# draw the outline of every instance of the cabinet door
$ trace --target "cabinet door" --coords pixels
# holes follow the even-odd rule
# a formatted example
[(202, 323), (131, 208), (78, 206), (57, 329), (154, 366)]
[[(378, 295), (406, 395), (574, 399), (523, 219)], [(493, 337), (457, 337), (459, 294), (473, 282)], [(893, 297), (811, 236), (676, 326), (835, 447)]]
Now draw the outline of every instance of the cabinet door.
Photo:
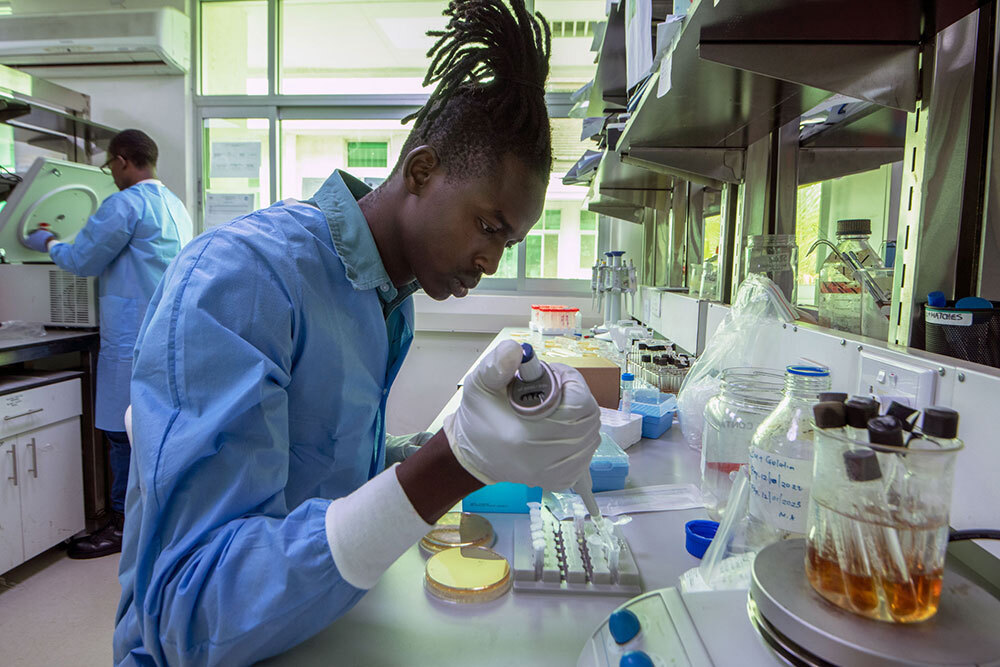
[(15, 458), (21, 453), (17, 447), (15, 438), (0, 440), (0, 574), (23, 562), (24, 558), (20, 513), (19, 486), (21, 482), (20, 473), (20, 461)]
[(18, 435), (18, 454), (22, 531), (24, 542), (24, 558), (28, 559), (70, 537), (85, 527), (83, 497), (81, 442), (79, 418), (74, 418)]

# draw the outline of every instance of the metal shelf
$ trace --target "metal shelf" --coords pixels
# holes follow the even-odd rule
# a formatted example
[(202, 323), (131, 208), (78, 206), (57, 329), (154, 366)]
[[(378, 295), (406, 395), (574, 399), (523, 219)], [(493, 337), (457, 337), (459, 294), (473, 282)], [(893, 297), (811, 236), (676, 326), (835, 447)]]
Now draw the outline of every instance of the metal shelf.
[(669, 210), (674, 183), (673, 177), (622, 162), (621, 156), (613, 152), (605, 151), (593, 182), (594, 187), (601, 195), (634, 205), (662, 210)]
[[(713, 185), (743, 180), (745, 147), (816, 106), (834, 92), (902, 110), (914, 109), (918, 88), (918, 61), (924, 20), (931, 35), (979, 7), (980, 0), (799, 0), (702, 0), (693, 6), (670, 57), (670, 88), (663, 97), (657, 97), (659, 73), (649, 83), (627, 125), (617, 147), (627, 163)], [(886, 149), (896, 147), (891, 132), (873, 144), (850, 144), (848, 132), (832, 145), (813, 144), (810, 148), (821, 153), (827, 148), (864, 147), (870, 162), (894, 157)], [(860, 124), (852, 138), (862, 140), (872, 129)], [(897, 115), (882, 125), (894, 132)]]
[(626, 2), (621, 2), (613, 6), (607, 20), (603, 41), (598, 57), (597, 68), (591, 92), (588, 116), (602, 116), (610, 112), (624, 110), (627, 100), (624, 6)]

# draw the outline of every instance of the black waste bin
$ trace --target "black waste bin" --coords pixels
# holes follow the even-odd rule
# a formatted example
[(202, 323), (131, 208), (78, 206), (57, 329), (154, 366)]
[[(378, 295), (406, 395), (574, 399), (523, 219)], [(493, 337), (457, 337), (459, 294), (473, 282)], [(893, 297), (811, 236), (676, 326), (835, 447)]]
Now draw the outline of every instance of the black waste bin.
[(932, 307), (925, 304), (925, 341), (927, 351), (945, 355), (977, 363), (1000, 368), (1000, 303), (993, 301), (993, 308), (955, 308), (955, 301), (949, 301), (945, 307)]

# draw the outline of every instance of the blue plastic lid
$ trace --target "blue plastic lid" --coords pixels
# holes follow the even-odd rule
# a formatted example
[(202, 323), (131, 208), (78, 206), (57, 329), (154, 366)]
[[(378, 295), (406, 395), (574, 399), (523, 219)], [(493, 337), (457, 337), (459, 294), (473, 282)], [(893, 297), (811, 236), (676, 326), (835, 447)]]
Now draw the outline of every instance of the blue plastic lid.
[(635, 613), (628, 609), (621, 609), (614, 612), (609, 616), (608, 623), (609, 631), (616, 643), (620, 645), (628, 642), (638, 634), (640, 630), (640, 623)]
[(621, 380), (626, 382), (633, 381), (634, 381), (634, 375), (631, 373), (626, 372), (621, 375)]
[(928, 294), (928, 305), (932, 307), (939, 308), (945, 307), (947, 302), (944, 293), (940, 291), (933, 291)]
[(531, 360), (534, 356), (533, 347), (528, 343), (521, 343), (523, 354), (521, 363), (523, 364)]
[(620, 658), (619, 667), (654, 667), (654, 663), (647, 653), (639, 650), (625, 652)]
[(617, 256), (619, 257), (625, 254), (625, 251), (621, 250), (617, 250), (619, 251), (612, 251), (608, 252), (609, 256)]
[(719, 522), (708, 520), (693, 520), (686, 523), (685, 528), (686, 541), (685, 545), (688, 552), (697, 558), (702, 558), (715, 535), (719, 526)]
[(994, 307), (992, 303), (984, 298), (973, 296), (969, 296), (961, 299), (956, 302), (955, 307), (957, 309), (991, 309)]
[(828, 368), (813, 366), (799, 366), (787, 366), (786, 371), (790, 374), (803, 376), (820, 377), (824, 377), (829, 376), (830, 372)]

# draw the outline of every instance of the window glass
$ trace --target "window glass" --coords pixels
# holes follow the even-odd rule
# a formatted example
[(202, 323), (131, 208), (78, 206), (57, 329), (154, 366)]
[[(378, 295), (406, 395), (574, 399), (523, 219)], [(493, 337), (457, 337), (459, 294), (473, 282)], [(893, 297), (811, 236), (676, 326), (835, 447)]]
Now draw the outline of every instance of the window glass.
[(368, 142), (348, 141), (347, 146), (348, 168), (383, 168), (387, 167), (388, 141), (372, 142)]
[(591, 212), (581, 210), (586, 189), (580, 186), (567, 186), (562, 183), (562, 177), (592, 143), (580, 141), (581, 121), (577, 119), (555, 118), (550, 121), (552, 129), (553, 161), (553, 172), (548, 188), (542, 217), (528, 235), (525, 246), (526, 258), (526, 277), (589, 280), (597, 251), (596, 234), (596, 216)]
[(281, 47), (279, 89), (282, 94), (400, 94), (424, 92), (421, 83), (429, 63), (425, 53), (434, 45), (434, 39), (426, 35), (426, 31), (444, 29), (446, 22), (442, 12), (447, 4), (437, 1), (280, 0)]
[(799, 186), (797, 193), (796, 206), (796, 242), (798, 249), (797, 301), (799, 305), (812, 306), (816, 303), (816, 287), (818, 283), (819, 266), (816, 253), (807, 256), (808, 249), (819, 237), (821, 215), (822, 183)]
[[(425, 33), (445, 28), (444, 2), (417, 0), (360, 1), (354, 0), (280, 0), (281, 50), (279, 62), (279, 89), (282, 94), (399, 94), (424, 92), (422, 81), (429, 63), (426, 54), (435, 41)], [(602, 2), (583, 3), (576, 0), (536, 0), (534, 7), (550, 21), (553, 33), (548, 90), (572, 92), (591, 79), (594, 73), (594, 55), (590, 50), (596, 23), (604, 19)]]
[(246, 119), (219, 119), (205, 119), (204, 129), (203, 222), (205, 228), (226, 222), (234, 218), (270, 204), (270, 171), (268, 141), (269, 124), (267, 119), (254, 118)]
[(350, 173), (374, 187), (388, 176), (397, 159), (410, 129), (410, 124), (403, 126), (398, 120), (384, 119), (350, 120), (284, 120), (280, 121), (281, 173), (278, 196), (301, 199), (310, 198), (335, 169), (349, 169)]
[(570, 92), (575, 91), (594, 77), (595, 69), (595, 53), (590, 51), (596, 24), (605, 20), (604, 2), (581, 2), (577, 0), (535, 0), (535, 9), (549, 21), (552, 34), (552, 49), (550, 63), (550, 73), (547, 87), (549, 91)]
[(264, 95), (268, 93), (267, 63), (268, 59), (267, 16), (267, 4), (265, 0), (238, 0), (240, 1), (201, 2), (201, 93), (205, 95)]

